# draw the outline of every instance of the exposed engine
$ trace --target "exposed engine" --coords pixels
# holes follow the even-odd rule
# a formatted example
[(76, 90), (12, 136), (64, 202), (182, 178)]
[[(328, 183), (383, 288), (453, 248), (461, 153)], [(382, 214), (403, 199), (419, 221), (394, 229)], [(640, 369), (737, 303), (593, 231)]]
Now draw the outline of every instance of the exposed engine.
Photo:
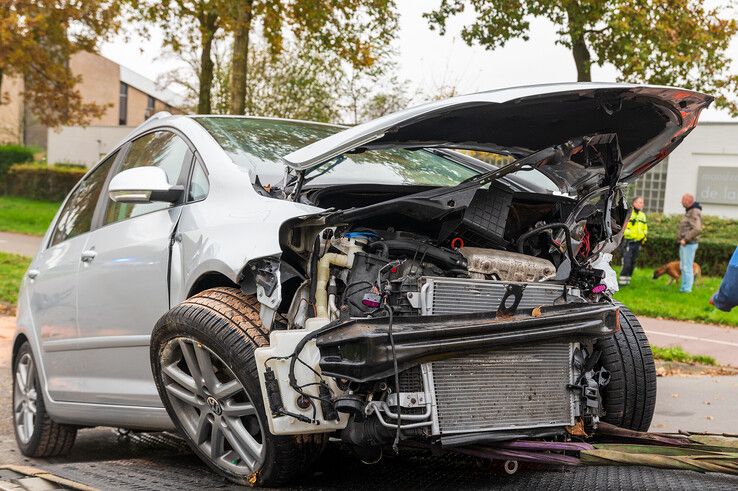
[[(433, 244), (430, 239), (410, 233), (385, 230), (358, 229), (341, 232), (334, 229), (325, 229), (315, 243), (318, 252), (312, 255), (312, 265), (315, 281), (305, 285), (306, 292), (296, 298), (287, 316), (291, 327), (305, 327), (310, 318), (312, 323), (359, 317), (385, 315), (387, 306), (392, 308), (395, 315), (423, 314), (417, 299), (426, 278), (451, 278), (516, 282), (540, 282), (554, 278), (557, 270), (550, 261), (518, 253), (474, 247), (458, 247), (454, 249)], [(306, 305), (314, 305), (314, 316), (309, 316)], [(459, 239), (455, 244), (464, 244)]]
[[(272, 261), (255, 264), (257, 295), (264, 308), (261, 319), (273, 319), (270, 345), (255, 351), (265, 399), (271, 408), (270, 430), (276, 435), (336, 431), (367, 460), (373, 460), (383, 445), (415, 437), (448, 446), (529, 436), (560, 438), (573, 431), (585, 434), (595, 428), (603, 411), (601, 392), (610, 376), (598, 363), (597, 339), (618, 329), (617, 307), (608, 301), (606, 275), (615, 273), (600, 259), (609, 244), (616, 243), (627, 215), (620, 190), (596, 187), (577, 199), (562, 195), (541, 195), (517, 190), (515, 182), (500, 180), (464, 183), (449, 190), (437, 189), (398, 197), (397, 190), (329, 188), (305, 193), (304, 204), (328, 208), (359, 192), (364, 207), (333, 210), (318, 218), (297, 219), (283, 226), (282, 247), (291, 269)], [(278, 297), (280, 283), (290, 286)]]
[[(475, 315), (492, 315), (491, 321), (517, 318), (514, 313), (539, 309), (588, 302), (584, 297), (593, 294), (565, 281), (554, 281), (558, 270), (551, 260), (507, 250), (465, 246), (462, 237), (452, 237), (443, 244), (413, 232), (350, 226), (293, 228), (304, 237), (289, 239), (296, 250), (306, 243), (307, 278), (298, 286), (284, 315), (285, 325), (274, 325), (270, 347), (257, 350), (257, 359), (263, 361), (267, 371), (261, 374), (272, 412), (272, 432), (289, 434), (342, 429), (342, 439), (355, 447), (364, 459), (373, 460), (382, 446), (406, 438), (437, 438), (446, 445), (466, 444), (491, 431), (501, 438), (524, 431), (542, 435), (557, 434), (580, 418), (591, 428), (601, 413), (599, 387), (607, 383), (607, 373), (590, 368), (595, 339), (565, 339), (533, 345), (485, 350), (475, 355), (464, 354), (475, 349), (459, 349), (457, 356), (442, 353), (405, 357), (419, 343), (426, 349), (444, 350), (452, 341), (444, 340), (436, 346), (418, 332), (416, 341), (405, 341), (417, 327), (405, 324), (445, 319), (444, 329), (468, 322)], [(354, 339), (331, 340), (331, 330), (340, 325), (354, 333)], [(541, 371), (540, 360), (555, 368)], [(431, 324), (428, 332), (443, 332)], [(548, 240), (555, 240), (556, 233), (547, 233)]]

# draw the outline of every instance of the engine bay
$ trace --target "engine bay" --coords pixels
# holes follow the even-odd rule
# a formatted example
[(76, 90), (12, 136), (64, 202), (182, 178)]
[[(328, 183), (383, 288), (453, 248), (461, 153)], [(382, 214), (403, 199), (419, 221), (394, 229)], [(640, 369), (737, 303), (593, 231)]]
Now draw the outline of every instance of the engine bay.
[[(588, 181), (573, 195), (535, 192), (519, 187), (500, 170), (448, 188), (365, 185), (347, 185), (301, 190), (298, 201), (327, 210), (323, 213), (286, 221), (280, 232), (281, 257), (250, 262), (265, 324), (271, 329), (270, 344), (255, 351), (263, 393), (271, 408), (270, 430), (277, 435), (333, 431), (370, 461), (379, 447), (408, 438), (427, 438), (445, 445), (464, 445), (492, 436), (499, 439), (526, 436), (562, 436), (579, 423), (585, 432), (594, 429), (602, 413), (600, 389), (608, 383), (609, 373), (598, 364), (597, 338), (614, 333), (618, 325), (618, 308), (609, 298), (607, 276), (614, 273), (603, 258), (617, 244), (628, 214), (620, 187), (601, 185), (614, 180)], [(516, 164), (519, 170), (545, 162), (550, 166), (582, 155), (582, 147), (569, 143), (526, 157)], [(616, 152), (608, 154), (613, 139), (585, 141), (600, 150), (597, 157), (606, 174), (620, 172)]]
[[(270, 401), (272, 432), (279, 434), (336, 430), (359, 452), (370, 452), (400, 438), (434, 438), (449, 445), (465, 444), (491, 431), (501, 438), (513, 431), (560, 434), (580, 418), (592, 429), (601, 413), (600, 386), (607, 383), (607, 373), (590, 365), (597, 337), (612, 331), (618, 320), (602, 282), (604, 271), (591, 266), (592, 249), (601, 250), (602, 205), (613, 200), (591, 199), (586, 208), (567, 198), (537, 200), (527, 194), (501, 193), (497, 186), (475, 191), (468, 207), (441, 214), (442, 218), (425, 224), (426, 234), (405, 214), (407, 228), (377, 226), (387, 222), (404, 223), (394, 207), (379, 207), (348, 225), (347, 213), (362, 214), (362, 208), (331, 215), (299, 219), (284, 226), (282, 266), (272, 265), (272, 273), (256, 277), (263, 296), (271, 290), (276, 279), (282, 282), (281, 303), (274, 308), (270, 346), (256, 350), (265, 399)], [(500, 393), (515, 389), (492, 382), (516, 367), (532, 371), (518, 389), (536, 415), (517, 423), (489, 410)], [(492, 398), (481, 407), (459, 407), (453, 390), (443, 388), (471, 366), (487, 367), (470, 379)], [(557, 355), (551, 374), (533, 378), (538, 358), (547, 358)], [(464, 414), (488, 424), (451, 424)], [(580, 220), (578, 235), (565, 224), (573, 214)]]
[(416, 300), (423, 285), (421, 279), (431, 277), (484, 280), (503, 282), (540, 282), (554, 279), (556, 272), (555, 264), (547, 259), (509, 251), (466, 246), (460, 237), (451, 238), (454, 248), (438, 245), (426, 237), (403, 231), (353, 228), (343, 232), (333, 228), (326, 228), (316, 237), (310, 267), (313, 280), (301, 286), (304, 291), (294, 296), (286, 316), (289, 328), (306, 328), (311, 318), (334, 320), (387, 315), (386, 308), (390, 307), (395, 315), (419, 315), (421, 310)]

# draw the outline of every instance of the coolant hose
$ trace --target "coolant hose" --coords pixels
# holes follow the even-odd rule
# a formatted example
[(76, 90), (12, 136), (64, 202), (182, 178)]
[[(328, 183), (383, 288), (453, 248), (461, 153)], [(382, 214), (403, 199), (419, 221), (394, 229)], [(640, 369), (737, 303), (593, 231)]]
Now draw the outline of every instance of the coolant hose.
[(344, 268), (350, 267), (349, 256), (337, 253), (327, 253), (322, 256), (318, 262), (316, 281), (315, 300), (317, 318), (328, 318), (328, 295), (327, 288), (330, 276), (330, 266), (332, 265)]

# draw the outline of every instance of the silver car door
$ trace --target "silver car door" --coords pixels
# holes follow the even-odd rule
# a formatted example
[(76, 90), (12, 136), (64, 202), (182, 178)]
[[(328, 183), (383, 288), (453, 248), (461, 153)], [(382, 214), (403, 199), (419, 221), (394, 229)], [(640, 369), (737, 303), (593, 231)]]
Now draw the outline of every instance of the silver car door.
[[(183, 207), (161, 202), (138, 204), (116, 203), (106, 197), (106, 204), (99, 209), (99, 227), (89, 235), (83, 253), (86, 257), (79, 272), (78, 305), (79, 352), (78, 361), (83, 388), (78, 402), (143, 406), (161, 406), (160, 400), (153, 382), (149, 359), (149, 335), (158, 320), (169, 308), (169, 272), (170, 244)], [(192, 152), (182, 138), (169, 131), (155, 131), (132, 141), (116, 172), (146, 165), (158, 166), (164, 169), (171, 184), (185, 181), (192, 159)]]
[(76, 361), (78, 330), (76, 314), (77, 290), (77, 274), (80, 267), (82, 253), (89, 234), (96, 205), (108, 175), (117, 155), (113, 154), (104, 161), (83, 179), (66, 200), (48, 236), (48, 246), (37, 255), (27, 273), (27, 290), (34, 324), (42, 350), (42, 361), (48, 393), (54, 400), (65, 401), (75, 400), (80, 390), (80, 384)]

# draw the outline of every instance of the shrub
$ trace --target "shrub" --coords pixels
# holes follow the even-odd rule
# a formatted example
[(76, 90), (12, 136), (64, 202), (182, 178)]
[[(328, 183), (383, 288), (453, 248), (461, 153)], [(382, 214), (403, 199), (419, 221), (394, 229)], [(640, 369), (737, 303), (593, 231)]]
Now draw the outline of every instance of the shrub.
[(86, 170), (86, 168), (85, 164), (69, 162), (58, 162), (53, 164), (53, 166), (57, 167), (66, 168), (81, 169), (79, 168)]
[(87, 169), (80, 166), (48, 166), (44, 164), (15, 164), (8, 170), (5, 182), (6, 194), (40, 200), (55, 201), (63, 200), (76, 183), (83, 177)]
[[(729, 219), (713, 216), (703, 215), (702, 219), (703, 223), (703, 229), (699, 241), (706, 240), (731, 243), (737, 246), (738, 236), (738, 220), (734, 219)], [(667, 215), (656, 213), (647, 215), (649, 230), (649, 240), (654, 237), (663, 237), (675, 240), (677, 228), (683, 215)]]
[[(724, 274), (729, 260), (738, 244), (734, 243), (730, 244), (714, 240), (700, 240), (695, 260), (701, 267), (703, 275), (720, 276)], [(674, 238), (651, 237), (640, 251), (637, 265), (656, 268), (666, 263), (679, 259), (679, 248)]]
[(32, 162), (34, 159), (35, 148), (14, 144), (8, 144), (6, 145), (0, 145), (0, 180), (5, 176), (9, 168), (14, 164)]

